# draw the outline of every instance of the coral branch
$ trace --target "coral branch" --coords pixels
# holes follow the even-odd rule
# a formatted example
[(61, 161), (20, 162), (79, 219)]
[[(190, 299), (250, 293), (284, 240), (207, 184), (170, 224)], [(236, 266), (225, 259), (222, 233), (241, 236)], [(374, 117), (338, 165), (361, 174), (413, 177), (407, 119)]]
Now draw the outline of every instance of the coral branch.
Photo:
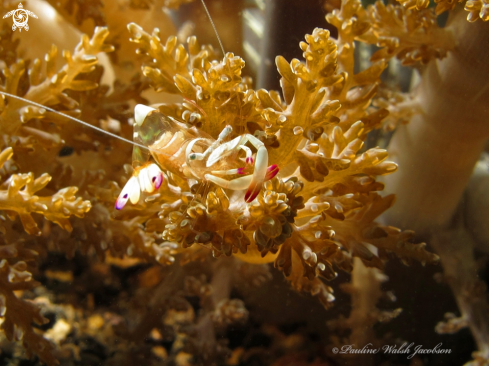
[(489, 359), (489, 320), (487, 316), (489, 309), (489, 303), (487, 300), (487, 287), (485, 283), (478, 278), (473, 250), (474, 243), (461, 226), (461, 222), (458, 221), (455, 228), (444, 232), (438, 232), (432, 239), (433, 246), (439, 254), (444, 268), (444, 275), (451, 287), (464, 321), (465, 325), (469, 326), (478, 347), (478, 352), (474, 353), (474, 357), (482, 364)]
[[(385, 219), (389, 224), (401, 227), (409, 227), (424, 235), (435, 228), (449, 224), (475, 164), (489, 135), (489, 128), (486, 122), (486, 113), (483, 106), (488, 102), (487, 80), (480, 77), (481, 73), (489, 72), (489, 62), (484, 61), (489, 56), (477, 45), (489, 43), (486, 23), (468, 24), (459, 12), (449, 27), (461, 38), (472, 39), (473, 43), (461, 42), (456, 49), (445, 59), (436, 63), (430, 63), (424, 74), (416, 96), (423, 113), (415, 116), (408, 125), (399, 127), (392, 139), (388, 148), (394, 161), (400, 166), (399, 172), (384, 179), (387, 193), (396, 193), (397, 199), (396, 206), (385, 214)], [(476, 70), (471, 66), (475, 64), (480, 65)], [(460, 99), (461, 92), (465, 98)]]
[[(77, 45), (73, 54), (68, 51), (62, 52), (66, 64), (56, 73), (56, 61), (57, 49), (54, 45), (46, 55), (46, 70), (45, 75), (41, 74), (40, 60), (34, 61), (34, 65), (29, 71), (29, 77), (31, 85), (24, 98), (43, 105), (51, 106), (60, 103), (73, 110), (78, 104), (63, 91), (68, 89), (84, 91), (96, 88), (97, 84), (87, 80), (78, 80), (76, 76), (93, 71), (97, 62), (96, 55), (101, 52), (110, 52), (114, 47), (105, 43), (108, 33), (107, 28), (96, 28), (92, 37), (83, 36), (81, 42)], [(22, 124), (33, 118), (43, 118), (47, 112), (43, 109), (30, 106), (25, 106), (24, 102), (17, 100), (11, 100), (6, 105), (4, 101), (6, 97), (2, 96), (0, 120), (0, 126), (5, 133), (16, 133)], [(19, 80), (26, 71), (23, 61), (19, 61), (9, 69), (5, 68), (6, 80), (5, 85), (2, 90), (18, 95), (23, 91), (19, 90)]]
[[(30, 213), (40, 213), (47, 219), (54, 222), (66, 230), (71, 231), (72, 227), (68, 219), (71, 215), (82, 217), (91, 207), (91, 203), (75, 197), (78, 187), (72, 187), (64, 188), (51, 196), (45, 197), (40, 197), (34, 194), (43, 189), (52, 178), (47, 174), (35, 179), (32, 173), (18, 175), (14, 173), (3, 185), (7, 190), (0, 190), (0, 209), (11, 213), (12, 217), (19, 215), (25, 230), (32, 235), (40, 235), (41, 231)], [(0, 154), (0, 169), (13, 154), (12, 148), (4, 149)]]
[(2, 316), (4, 320), (0, 327), (5, 333), (8, 340), (22, 340), (24, 346), (30, 355), (35, 354), (45, 363), (50, 366), (59, 364), (53, 354), (53, 345), (39, 334), (32, 327), (32, 323), (34, 322), (40, 325), (46, 323), (47, 319), (42, 316), (39, 309), (31, 303), (18, 299), (14, 293), (14, 291), (31, 289), (39, 284), (33, 280), (31, 274), (26, 271), (26, 263), (21, 261), (11, 266), (6, 259), (2, 259), (0, 263), (0, 307)]

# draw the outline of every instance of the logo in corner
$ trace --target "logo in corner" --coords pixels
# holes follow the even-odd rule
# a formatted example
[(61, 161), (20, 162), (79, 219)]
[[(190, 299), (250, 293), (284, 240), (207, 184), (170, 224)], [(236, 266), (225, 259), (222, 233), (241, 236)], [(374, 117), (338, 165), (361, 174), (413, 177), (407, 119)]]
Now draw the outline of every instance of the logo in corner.
[(3, 16), (4, 19), (8, 17), (12, 16), (13, 22), (12, 30), (14, 31), (18, 28), (21, 33), (22, 28), (24, 28), (27, 32), (29, 29), (29, 27), (27, 23), (28, 21), (29, 15), (35, 18), (38, 18), (34, 13), (28, 10), (24, 9), (22, 4), (20, 2), (17, 9), (9, 12)]

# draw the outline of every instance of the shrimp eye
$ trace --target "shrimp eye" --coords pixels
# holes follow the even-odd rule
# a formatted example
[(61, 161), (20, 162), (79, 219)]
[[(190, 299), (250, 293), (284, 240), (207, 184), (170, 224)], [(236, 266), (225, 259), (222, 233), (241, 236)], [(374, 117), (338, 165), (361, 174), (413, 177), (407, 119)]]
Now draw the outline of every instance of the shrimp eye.
[(189, 155), (189, 159), (191, 160), (195, 160), (196, 159), (196, 155), (197, 154), (193, 153)]

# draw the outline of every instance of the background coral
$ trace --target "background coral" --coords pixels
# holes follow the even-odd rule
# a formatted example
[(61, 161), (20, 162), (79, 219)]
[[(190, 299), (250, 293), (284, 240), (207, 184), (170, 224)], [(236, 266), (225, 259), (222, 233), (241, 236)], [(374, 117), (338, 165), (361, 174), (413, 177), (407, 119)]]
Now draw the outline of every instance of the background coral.
[[(163, 165), (163, 184), (159, 189), (120, 211), (114, 209), (115, 200), (134, 169), (130, 167), (131, 146), (55, 113), (6, 96), (0, 98), (0, 184), (0, 257), (3, 329), (7, 340), (21, 340), (28, 356), (34, 354), (45, 364), (97, 363), (134, 365), (140, 362), (186, 364), (252, 364), (254, 357), (263, 364), (308, 364), (308, 360), (343, 363), (343, 359), (327, 353), (333, 345), (395, 342), (384, 334), (376, 334), (374, 327), (402, 315), (400, 306), (390, 304), (377, 308), (382, 299), (396, 300), (392, 293), (381, 288), (388, 278), (382, 273), (392, 260), (415, 266), (437, 263), (438, 257), (408, 229), (415, 228), (434, 242), (465, 320), (458, 324), (471, 326), (479, 351), (474, 362), (487, 360), (484, 284), (476, 278), (471, 248), (450, 253), (443, 243), (450, 230), (435, 237), (425, 234), (434, 228), (449, 230), (449, 223), (487, 135), (474, 128), (463, 130), (471, 149), (464, 158), (453, 141), (460, 116), (451, 104), (452, 122), (436, 128), (435, 137), (444, 133), (455, 147), (435, 149), (434, 137), (423, 132), (412, 146), (402, 146), (403, 129), (429, 129), (444, 118), (435, 114), (442, 94), (452, 98), (455, 93), (430, 91), (438, 83), (433, 70), (476, 52), (461, 45), (466, 37), (484, 42), (484, 31), (460, 19), (459, 11), (445, 28), (438, 25), (437, 14), (455, 4), (439, 2), (435, 10), (424, 3), (394, 5), (378, 2), (365, 8), (359, 1), (346, 0), (339, 4), (328, 3), (327, 21), (336, 28), (337, 38), (328, 29), (314, 28), (297, 47), (303, 58), (288, 60), (278, 55), (275, 61), (280, 77), (281, 91), (254, 90), (243, 59), (232, 52), (222, 55), (211, 46), (201, 46), (194, 35), (182, 41), (189, 28), (184, 24), (176, 36), (173, 27), (153, 28), (158, 21), (173, 14), (160, 12), (161, 6), (189, 9), (186, 1), (159, 2), (67, 1), (44, 3), (32, 0), (24, 5), (54, 19), (55, 26), (82, 40), (69, 51), (41, 43), (28, 50), (29, 34), (40, 31), (49, 40), (49, 25), (20, 34), (10, 31), (8, 20), (3, 20), (1, 38), (2, 90), (79, 118), (108, 131), (132, 140), (133, 108), (136, 103), (150, 104), (195, 135), (216, 139), (227, 124), (233, 128), (231, 137), (251, 133), (267, 147), (269, 163), (279, 165), (280, 174), (264, 183), (255, 201), (246, 204), (243, 191), (231, 191), (201, 180), (184, 178), (172, 164)], [(326, 322), (327, 313), (321, 310), (318, 346), (305, 327), (289, 334), (278, 328), (286, 317), (286, 309), (268, 295), (258, 296), (276, 275), (267, 263), (272, 263), (295, 290), (316, 296), (326, 309), (334, 305), (333, 289), (339, 284), (351, 297), (351, 311)], [(447, 194), (435, 184), (431, 195), (442, 202), (418, 213), (429, 179), (422, 175), (417, 194), (410, 194), (403, 183), (428, 171), (412, 160), (422, 139), (430, 141), (426, 162), (439, 161), (440, 153), (460, 178)], [(421, 70), (422, 89), (406, 94), (381, 80), (385, 69), (397, 63)], [(267, 357), (251, 340), (258, 334), (270, 340)], [(474, 106), (486, 93), (463, 80), (464, 88), (475, 93)], [(368, 62), (363, 61), (356, 50), (377, 45)], [(394, 194), (382, 194), (385, 182), (388, 192), (399, 195), (402, 211), (387, 210), (394, 204)], [(1, 348), (14, 359), (21, 350), (12, 344)], [(278, 313), (281, 321), (257, 320), (267, 312)], [(473, 124), (478, 126), (484, 111), (473, 108)], [(468, 1), (465, 8), (478, 10), (483, 21), (483, 7)], [(450, 85), (452, 71), (444, 74), (440, 85)], [(388, 130), (398, 129), (385, 151)], [(209, 1), (211, 13), (224, 3)], [(239, 156), (229, 163), (247, 168)], [(375, 363), (377, 359), (356, 357), (354, 361)], [(391, 149), (400, 166), (389, 160)], [(468, 283), (470, 295), (460, 294)], [(438, 174), (446, 180), (442, 164)], [(454, 327), (438, 326), (440, 332)], [(451, 279), (462, 272), (461, 281)], [(297, 321), (306, 324), (306, 314)]]

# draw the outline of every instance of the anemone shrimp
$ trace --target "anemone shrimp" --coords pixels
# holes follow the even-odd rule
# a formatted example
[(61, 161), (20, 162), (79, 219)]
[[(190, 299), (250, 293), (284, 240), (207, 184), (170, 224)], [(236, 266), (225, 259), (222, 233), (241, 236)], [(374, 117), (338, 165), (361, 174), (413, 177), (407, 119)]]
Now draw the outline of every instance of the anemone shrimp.
[[(141, 152), (139, 146), (134, 146), (133, 163), (135, 170), (133, 175), (126, 184), (116, 202), (116, 209), (122, 209), (129, 199), (133, 204), (138, 202), (141, 190), (150, 193), (159, 188), (163, 179), (163, 174), (160, 167), (173, 173), (183, 178), (209, 181), (225, 189), (238, 190), (247, 189), (244, 200), (249, 203), (255, 199), (259, 192), (264, 181), (271, 179), (277, 174), (279, 169), (276, 165), (268, 166), (268, 152), (262, 141), (250, 134), (238, 136), (227, 142), (223, 142), (232, 134), (232, 129), (229, 125), (224, 128), (216, 140), (195, 128), (188, 128), (180, 122), (165, 116), (156, 109), (139, 104), (135, 108), (134, 140), (150, 148), (145, 152)], [(245, 165), (241, 167), (236, 167), (240, 150), (245, 152)], [(257, 151), (255, 157), (247, 144), (249, 142)], [(149, 152), (158, 165), (148, 162)], [(229, 180), (223, 178), (223, 176), (239, 176)]]

